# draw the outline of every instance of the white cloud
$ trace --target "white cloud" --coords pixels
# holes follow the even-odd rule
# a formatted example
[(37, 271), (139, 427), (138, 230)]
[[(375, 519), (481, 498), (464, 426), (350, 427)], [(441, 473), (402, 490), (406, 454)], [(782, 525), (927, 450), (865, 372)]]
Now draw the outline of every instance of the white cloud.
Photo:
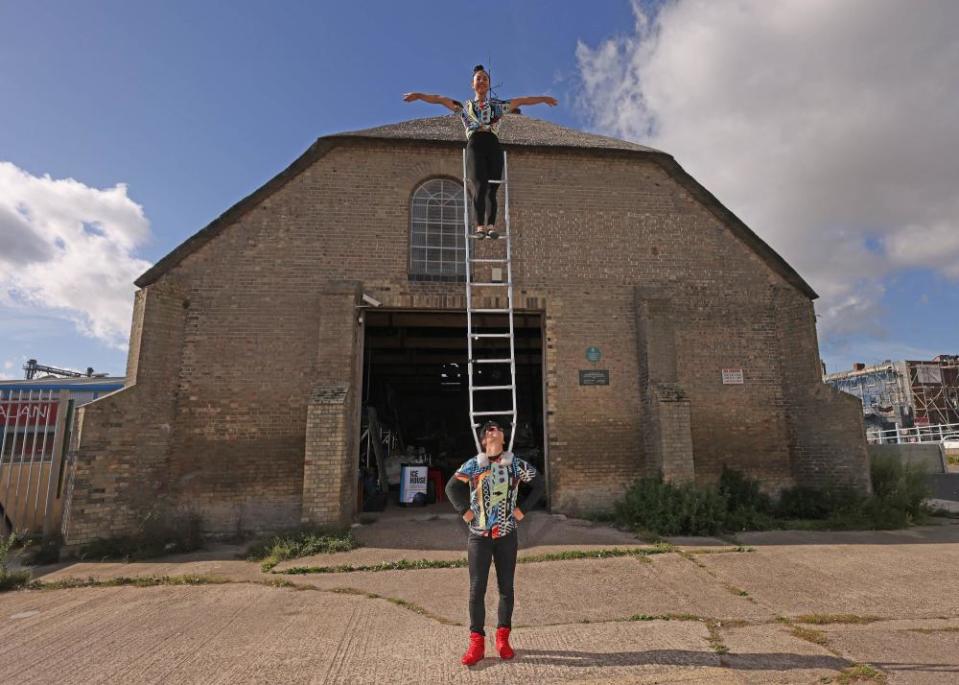
[(128, 340), (134, 290), (133, 281), (151, 264), (134, 256), (134, 252), (149, 236), (149, 225), (142, 208), (128, 197), (125, 184), (103, 189), (90, 187), (75, 180), (33, 176), (8, 162), (0, 163), (0, 304), (48, 308), (72, 320), (81, 333), (100, 339), (112, 347), (123, 348)]
[(630, 33), (591, 47), (581, 43), (577, 49), (582, 85), (581, 106), (597, 129), (666, 150), (797, 269), (819, 293), (824, 337), (881, 332), (883, 280), (899, 268), (926, 268), (959, 280), (959, 31), (959, 4), (948, 0), (905, 3), (894, 0), (741, 0), (735, 3), (674, 0), (650, 18), (634, 3), (636, 22)]

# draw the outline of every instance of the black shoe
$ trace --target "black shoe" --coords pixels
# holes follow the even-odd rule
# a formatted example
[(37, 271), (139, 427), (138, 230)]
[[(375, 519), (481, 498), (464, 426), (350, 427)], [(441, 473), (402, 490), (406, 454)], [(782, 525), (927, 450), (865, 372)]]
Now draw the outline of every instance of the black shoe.
[(486, 232), (486, 236), (490, 239), (497, 239), (500, 237), (499, 236), (498, 232), (494, 229), (488, 229)]

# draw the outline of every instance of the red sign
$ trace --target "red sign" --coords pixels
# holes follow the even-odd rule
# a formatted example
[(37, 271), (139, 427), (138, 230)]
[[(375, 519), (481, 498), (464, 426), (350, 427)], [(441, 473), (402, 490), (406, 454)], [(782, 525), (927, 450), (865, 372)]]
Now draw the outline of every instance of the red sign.
[(0, 426), (13, 427), (32, 427), (55, 426), (57, 418), (58, 402), (34, 401), (18, 401), (0, 400)]

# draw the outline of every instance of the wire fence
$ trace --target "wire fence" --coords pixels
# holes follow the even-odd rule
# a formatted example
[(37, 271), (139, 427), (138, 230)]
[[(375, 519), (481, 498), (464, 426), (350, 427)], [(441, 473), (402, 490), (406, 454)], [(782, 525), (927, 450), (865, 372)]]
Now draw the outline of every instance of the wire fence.
[(902, 428), (898, 427), (886, 430), (866, 429), (867, 442), (871, 444), (896, 444), (919, 443), (940, 443), (951, 438), (959, 443), (959, 423), (946, 423), (940, 424)]
[(58, 530), (64, 477), (64, 452), (73, 406), (66, 391), (17, 389), (0, 392), (0, 532), (31, 535), (39, 533), (50, 534)]

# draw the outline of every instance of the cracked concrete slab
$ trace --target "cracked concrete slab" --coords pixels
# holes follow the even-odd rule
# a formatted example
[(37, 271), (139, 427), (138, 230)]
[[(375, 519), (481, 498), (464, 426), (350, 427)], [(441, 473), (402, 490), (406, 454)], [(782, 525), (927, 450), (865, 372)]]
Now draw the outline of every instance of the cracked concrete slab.
[[(644, 558), (598, 559), (522, 564), (516, 570), (516, 599), (514, 620), (517, 624), (536, 625), (623, 619), (635, 614), (652, 615), (690, 613), (700, 616), (756, 620), (772, 619), (769, 611), (729, 591), (694, 564), (676, 554), (662, 554)], [(404, 600), (456, 624), (466, 624), (468, 570), (461, 568), (428, 570), (282, 576), (297, 583), (305, 583), (326, 589), (347, 587)], [(494, 617), (498, 597), (495, 581), (495, 570), (491, 570), (487, 596), (487, 617)]]
[(730, 668), (743, 674), (743, 682), (765, 685), (796, 682), (814, 683), (823, 678), (831, 677), (851, 664), (848, 660), (836, 656), (825, 648), (789, 635), (789, 629), (781, 624), (768, 624), (760, 626), (733, 627), (722, 630), (723, 642), (730, 651), (722, 659)]
[(533, 682), (582, 683), (756, 682), (753, 677), (771, 670), (785, 670), (779, 682), (799, 683), (818, 667), (819, 656), (782, 655), (775, 644), (769, 652), (760, 644), (751, 645), (729, 667), (709, 648), (707, 627), (696, 621), (661, 621), (550, 626), (513, 631), (518, 657), (507, 663), (492, 655), (469, 671), (457, 663), (466, 638), (462, 628), (445, 626), (384, 601), (326, 593), (234, 584), (211, 586), (135, 588), (125, 587), (7, 593), (0, 598), (0, 682), (114, 683), (202, 683), (206, 685), (241, 683), (361, 683), (408, 682), (471, 683)]
[(820, 544), (789, 546), (784, 545), (760, 547), (753, 553), (702, 555), (696, 557), (719, 581), (748, 589), (751, 596), (775, 612), (787, 615), (819, 613), (847, 613), (888, 617), (933, 617), (959, 614), (959, 575), (943, 571), (959, 567), (959, 544)]
[(959, 681), (959, 619), (941, 620), (901, 620), (861, 625), (833, 625), (820, 627), (827, 635), (830, 645), (855, 661), (866, 662), (887, 673), (889, 684), (930, 685), (953, 685)]
[[(82, 588), (0, 593), (0, 682), (234, 683), (242, 682), (336, 683), (405, 682), (720, 683), (808, 683), (835, 677), (844, 666), (861, 661), (885, 670), (893, 683), (959, 683), (959, 579), (950, 570), (959, 560), (959, 526), (949, 524), (901, 531), (840, 533), (783, 531), (739, 536), (757, 551), (737, 553), (710, 540), (690, 539), (682, 551), (649, 556), (526, 563), (517, 568), (516, 643), (522, 656), (510, 664), (491, 658), (469, 672), (457, 664), (465, 642), (467, 572), (464, 568), (293, 576), (261, 573), (258, 563), (237, 560), (235, 549), (219, 548), (195, 554), (129, 564), (82, 563), (42, 570), (42, 580), (144, 576), (216, 575), (233, 581), (224, 585)], [(539, 535), (535, 526), (521, 554), (646, 545), (611, 529), (545, 519)], [(456, 525), (448, 525), (432, 549), (379, 544), (345, 553), (291, 561), (286, 565), (368, 563), (397, 559), (462, 558), (465, 539)], [(774, 618), (803, 614), (852, 614), (886, 619), (865, 625), (812, 625), (827, 637), (826, 648), (798, 638)], [(654, 616), (686, 614), (721, 619), (721, 626), (699, 620), (623, 620), (635, 614)], [(488, 624), (494, 621), (496, 603), (495, 572), (491, 572), (487, 604)], [(310, 586), (302, 591), (265, 587), (261, 583), (279, 580)], [(393, 599), (329, 592), (344, 587)], [(567, 531), (575, 541), (551, 538), (555, 531)]]

